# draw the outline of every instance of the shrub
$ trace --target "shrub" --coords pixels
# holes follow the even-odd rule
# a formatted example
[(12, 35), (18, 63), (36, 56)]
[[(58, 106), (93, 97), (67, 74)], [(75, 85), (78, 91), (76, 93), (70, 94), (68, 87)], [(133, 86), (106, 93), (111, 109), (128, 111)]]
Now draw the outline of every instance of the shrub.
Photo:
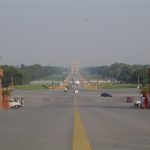
[(4, 89), (2, 89), (2, 95), (5, 96), (11, 96), (11, 92), (10, 89), (6, 88)]
[(141, 88), (140, 91), (141, 94), (146, 96), (149, 92), (149, 89), (147, 88)]

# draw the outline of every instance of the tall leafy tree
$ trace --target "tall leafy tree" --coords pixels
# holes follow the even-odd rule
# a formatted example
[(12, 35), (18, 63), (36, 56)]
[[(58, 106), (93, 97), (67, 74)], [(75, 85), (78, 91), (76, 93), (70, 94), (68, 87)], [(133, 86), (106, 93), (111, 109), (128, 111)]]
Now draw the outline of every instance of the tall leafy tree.
[(20, 71), (16, 68), (12, 66), (10, 66), (4, 65), (6, 66), (2, 66), (4, 72), (4, 76), (2, 81), (2, 85), (5, 87), (10, 86), (13, 82), (14, 85), (18, 85), (23, 84), (26, 82), (25, 79), (26, 81), (25, 77), (21, 71)]

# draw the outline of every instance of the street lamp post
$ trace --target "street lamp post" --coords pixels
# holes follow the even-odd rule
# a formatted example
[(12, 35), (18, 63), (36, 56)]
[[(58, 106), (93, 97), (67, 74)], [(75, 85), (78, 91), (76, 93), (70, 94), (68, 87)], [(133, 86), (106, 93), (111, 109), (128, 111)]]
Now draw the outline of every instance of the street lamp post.
[(149, 80), (148, 78), (149, 86), (149, 98), (150, 96), (150, 68), (148, 68), (148, 74)]

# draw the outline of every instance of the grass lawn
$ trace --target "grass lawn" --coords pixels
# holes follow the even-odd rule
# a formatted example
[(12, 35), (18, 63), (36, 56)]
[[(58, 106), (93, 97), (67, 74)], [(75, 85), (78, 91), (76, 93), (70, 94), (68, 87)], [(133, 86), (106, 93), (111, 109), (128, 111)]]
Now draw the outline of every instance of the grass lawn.
[[(44, 90), (49, 89), (47, 88), (51, 85), (41, 84), (24, 84), (26, 85), (21, 85), (15, 86), (16, 89), (21, 90)], [(104, 83), (106, 84), (102, 83), (104, 84), (99, 84), (98, 87), (98, 89), (114, 89), (129, 88), (135, 88), (138, 86), (135, 84), (108, 84)]]
[(16, 89), (21, 90), (43, 90), (48, 89), (48, 86), (47, 85), (39, 84), (24, 84), (26, 85), (21, 85), (15, 86)]
[(97, 88), (106, 89), (115, 89), (128, 88), (135, 88), (138, 86), (135, 84), (101, 84), (97, 86), (99, 87)]

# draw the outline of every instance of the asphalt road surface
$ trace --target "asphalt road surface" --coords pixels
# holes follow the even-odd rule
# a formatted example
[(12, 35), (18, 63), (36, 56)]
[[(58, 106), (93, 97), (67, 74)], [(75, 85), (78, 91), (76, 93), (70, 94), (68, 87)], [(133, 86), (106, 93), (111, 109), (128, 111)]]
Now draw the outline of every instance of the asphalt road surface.
[(139, 108), (135, 108), (132, 103), (126, 103), (126, 96), (134, 96), (134, 100), (139, 99), (139, 92), (135, 89), (127, 89), (125, 90), (111, 90), (113, 97), (101, 97), (100, 93), (104, 91), (94, 91), (75, 94), (71, 91), (65, 93), (61, 91), (15, 91), (14, 95), (19, 95), (25, 97), (25, 105), (23, 108), (7, 110), (9, 111), (0, 110), (0, 150), (150, 150), (150, 110), (146, 110)]

